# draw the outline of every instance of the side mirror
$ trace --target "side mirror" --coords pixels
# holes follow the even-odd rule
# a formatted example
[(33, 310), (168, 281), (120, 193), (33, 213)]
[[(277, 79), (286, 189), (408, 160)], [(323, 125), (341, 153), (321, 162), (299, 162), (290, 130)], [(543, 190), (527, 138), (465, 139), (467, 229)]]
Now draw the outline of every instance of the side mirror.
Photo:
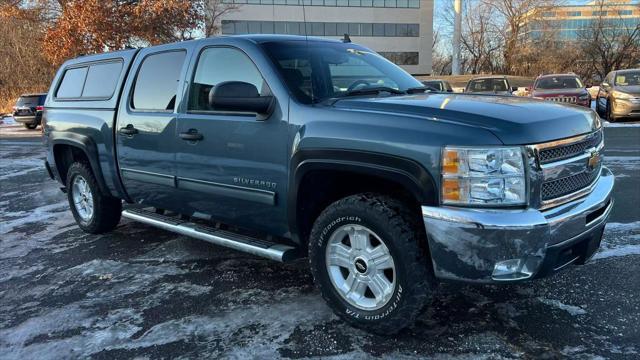
[(257, 89), (253, 84), (237, 81), (229, 81), (220, 83), (213, 87), (209, 93), (209, 105), (211, 109), (216, 110), (246, 112), (251, 112), (259, 114), (266, 114), (270, 112), (274, 102), (274, 96), (260, 96)]
[(601, 85), (602, 87), (606, 88), (610, 87), (610, 84), (607, 82), (602, 82)]

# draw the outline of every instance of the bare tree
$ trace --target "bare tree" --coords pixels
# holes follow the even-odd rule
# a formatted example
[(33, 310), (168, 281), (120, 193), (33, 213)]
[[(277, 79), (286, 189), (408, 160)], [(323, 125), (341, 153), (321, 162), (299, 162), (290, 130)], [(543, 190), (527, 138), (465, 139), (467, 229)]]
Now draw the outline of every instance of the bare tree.
[(541, 17), (544, 12), (548, 11), (554, 7), (560, 5), (564, 1), (558, 0), (481, 0), (495, 12), (493, 18), (503, 42), (503, 70), (505, 73), (514, 74), (518, 73), (517, 68), (518, 56), (522, 39), (521, 35), (525, 29), (526, 24)]
[(203, 17), (204, 33), (206, 37), (217, 35), (221, 34), (221, 21), (224, 16), (238, 10), (240, 5), (235, 3), (231, 0), (202, 0)]
[(581, 30), (578, 34), (578, 40), (580, 45), (582, 70), (586, 72), (585, 67), (591, 70), (591, 76), (601, 80), (612, 70), (631, 67), (640, 62), (640, 23), (634, 27), (622, 26), (622, 17), (610, 14), (617, 14), (605, 0), (596, 0), (596, 5), (599, 9), (598, 16), (591, 21), (588, 26)]

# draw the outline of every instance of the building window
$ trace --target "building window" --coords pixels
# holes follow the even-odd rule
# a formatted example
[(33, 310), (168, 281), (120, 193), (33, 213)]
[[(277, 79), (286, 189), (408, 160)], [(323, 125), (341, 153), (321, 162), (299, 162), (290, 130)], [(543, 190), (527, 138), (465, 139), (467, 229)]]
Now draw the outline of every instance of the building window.
[(577, 17), (581, 16), (581, 11), (569, 11), (568, 13), (567, 11), (567, 16), (570, 17)]
[(549, 12), (544, 12), (543, 11), (542, 16), (546, 18), (549, 17), (555, 17), (556, 15), (556, 13), (551, 11)]
[(390, 61), (398, 65), (419, 65), (419, 52), (379, 52), (380, 56), (381, 55)]
[(608, 12), (606, 11), (593, 11), (592, 15), (595, 16), (607, 16)]
[(618, 13), (618, 15), (623, 16), (628, 15), (632, 15), (633, 13), (633, 11), (631, 10), (619, 10)]
[(305, 6), (356, 7), (370, 7), (393, 8), (420, 8), (420, 0), (223, 0), (223, 3), (248, 4), (251, 5), (282, 5), (299, 6), (304, 4)]
[(222, 34), (226, 35), (243, 34), (279, 34), (302, 35), (325, 36), (341, 36), (348, 33), (350, 36), (387, 37), (419, 37), (419, 24), (372, 23), (334, 23), (312, 22), (306, 24), (306, 33), (305, 31), (305, 22), (255, 21), (222, 20)]

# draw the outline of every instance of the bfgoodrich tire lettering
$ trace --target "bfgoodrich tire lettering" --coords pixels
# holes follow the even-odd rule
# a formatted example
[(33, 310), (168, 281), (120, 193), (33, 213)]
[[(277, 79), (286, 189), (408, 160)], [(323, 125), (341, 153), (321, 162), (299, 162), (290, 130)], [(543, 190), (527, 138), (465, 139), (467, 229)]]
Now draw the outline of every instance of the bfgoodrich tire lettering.
[[(388, 197), (372, 194), (359, 194), (342, 199), (329, 206), (317, 219), (311, 232), (309, 250), (311, 269), (316, 283), (328, 304), (336, 314), (352, 325), (373, 332), (383, 334), (393, 334), (412, 324), (428, 299), (433, 282), (433, 276), (428, 266), (425, 235), (422, 225), (403, 203)], [(347, 301), (341, 291), (334, 286), (327, 261), (327, 246), (332, 235), (338, 230), (351, 226), (368, 229), (380, 238), (388, 250), (393, 260), (394, 274), (394, 289), (392, 294), (383, 306), (367, 311)]]
[[(122, 204), (121, 200), (101, 193), (94, 175), (88, 165), (81, 163), (74, 163), (69, 168), (66, 180), (67, 195), (71, 210), (78, 225), (85, 232), (96, 234), (102, 233), (110, 231), (116, 227), (120, 220), (122, 208)], [(78, 188), (78, 183), (83, 183), (82, 187), (87, 186), (86, 194), (92, 198), (87, 200), (93, 205), (88, 218), (86, 213), (80, 214), (75, 204), (78, 199), (76, 192)], [(76, 195), (76, 199), (74, 201), (74, 195)]]

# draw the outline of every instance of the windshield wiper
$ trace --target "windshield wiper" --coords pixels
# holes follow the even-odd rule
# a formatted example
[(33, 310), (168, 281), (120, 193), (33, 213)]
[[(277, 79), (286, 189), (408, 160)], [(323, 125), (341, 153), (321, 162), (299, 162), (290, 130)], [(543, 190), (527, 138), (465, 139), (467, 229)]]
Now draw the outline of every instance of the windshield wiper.
[(346, 92), (343, 96), (354, 96), (361, 95), (378, 94), (386, 92), (393, 94), (406, 94), (406, 92), (394, 88), (382, 86), (376, 87), (370, 87), (358, 89), (351, 90)]

